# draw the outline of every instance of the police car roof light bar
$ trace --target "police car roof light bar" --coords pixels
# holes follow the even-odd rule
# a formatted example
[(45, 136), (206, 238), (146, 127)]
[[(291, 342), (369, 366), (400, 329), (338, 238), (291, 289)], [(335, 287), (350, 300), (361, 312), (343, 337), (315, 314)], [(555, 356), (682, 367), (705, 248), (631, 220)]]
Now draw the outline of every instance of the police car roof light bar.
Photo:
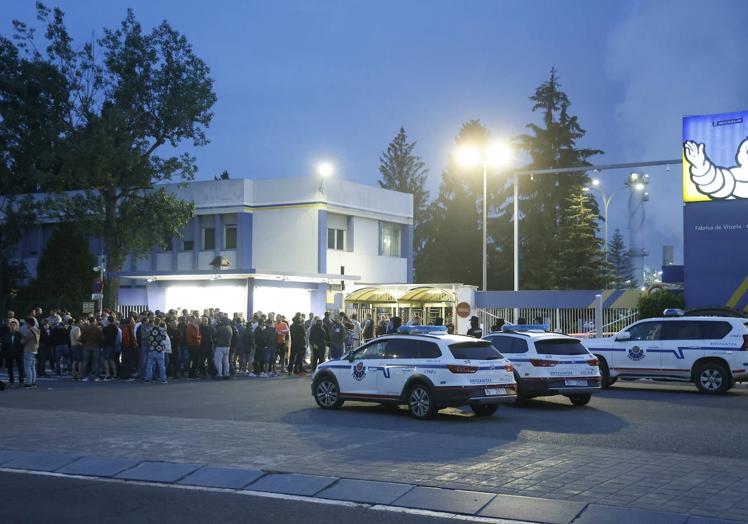
[(448, 330), (447, 326), (425, 326), (402, 326), (398, 328), (398, 333), (403, 334), (447, 334)]
[(549, 331), (550, 327), (548, 324), (504, 324), (502, 327), (502, 331), (509, 332), (544, 332)]
[(663, 311), (663, 316), (667, 317), (678, 316), (684, 316), (686, 312), (682, 309), (676, 308), (668, 308)]

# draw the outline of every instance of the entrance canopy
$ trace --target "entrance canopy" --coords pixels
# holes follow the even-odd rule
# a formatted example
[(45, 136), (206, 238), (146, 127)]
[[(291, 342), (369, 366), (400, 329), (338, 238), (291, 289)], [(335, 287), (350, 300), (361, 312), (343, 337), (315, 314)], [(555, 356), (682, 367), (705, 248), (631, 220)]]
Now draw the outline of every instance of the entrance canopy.
[(368, 304), (374, 305), (417, 304), (454, 303), (456, 299), (456, 288), (460, 285), (454, 284), (444, 284), (400, 285), (389, 285), (361, 287), (352, 291), (345, 296), (345, 303)]

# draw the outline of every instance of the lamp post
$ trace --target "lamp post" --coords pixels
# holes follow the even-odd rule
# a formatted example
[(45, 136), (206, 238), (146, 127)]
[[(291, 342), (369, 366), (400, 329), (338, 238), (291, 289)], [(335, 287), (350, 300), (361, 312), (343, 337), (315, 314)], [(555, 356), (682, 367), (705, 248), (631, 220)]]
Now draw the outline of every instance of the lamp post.
[(584, 187), (583, 190), (589, 192), (594, 191), (598, 191), (601, 195), (604, 206), (604, 247), (605, 259), (607, 263), (608, 257), (608, 212), (610, 203), (613, 197), (618, 192), (616, 191), (609, 195), (606, 194), (604, 190), (600, 188), (600, 179), (594, 179), (590, 182), (593, 185)]
[(319, 193), (324, 193), (324, 180), (334, 174), (334, 167), (332, 163), (325, 161), (319, 163), (316, 168), (317, 173), (320, 177)]
[[(471, 167), (481, 164), (483, 173), (482, 229), (482, 291), (487, 291), (487, 173), (489, 164), (496, 167), (508, 164), (511, 157), (511, 152), (507, 145), (502, 143), (494, 143), (482, 148), (472, 145), (464, 145), (457, 150), (455, 155), (459, 164), (465, 167)], [(516, 233), (517, 229), (516, 218), (516, 198), (517, 188), (515, 175), (515, 290), (518, 284), (517, 271), (517, 252)]]

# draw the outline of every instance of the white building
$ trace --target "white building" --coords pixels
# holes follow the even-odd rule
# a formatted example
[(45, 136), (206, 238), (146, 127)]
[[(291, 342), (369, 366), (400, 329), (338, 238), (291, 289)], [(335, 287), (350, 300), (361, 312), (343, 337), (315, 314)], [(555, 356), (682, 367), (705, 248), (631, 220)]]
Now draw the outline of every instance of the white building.
[[(119, 302), (121, 306), (166, 310), (174, 308), (199, 309), (217, 307), (226, 312), (276, 311), (288, 315), (297, 312), (321, 311), (341, 308), (341, 283), (408, 283), (412, 281), (413, 208), (411, 195), (336, 179), (323, 181), (318, 177), (294, 177), (263, 180), (237, 179), (192, 182), (183, 187), (175, 184), (167, 187), (181, 198), (195, 202), (196, 215), (185, 227), (181, 238), (174, 237), (168, 250), (155, 249), (146, 258), (129, 257), (119, 275), (121, 283)], [(218, 270), (211, 265), (218, 256), (228, 261), (228, 268)]]

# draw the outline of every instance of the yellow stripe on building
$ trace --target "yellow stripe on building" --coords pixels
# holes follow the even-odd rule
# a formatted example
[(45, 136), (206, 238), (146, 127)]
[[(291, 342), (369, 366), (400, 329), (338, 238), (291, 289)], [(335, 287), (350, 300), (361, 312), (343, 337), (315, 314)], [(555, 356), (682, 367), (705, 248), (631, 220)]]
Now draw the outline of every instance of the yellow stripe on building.
[(744, 278), (744, 279), (740, 285), (735, 291), (727, 302), (726, 306), (731, 308), (735, 308), (738, 302), (748, 290), (748, 276)]

